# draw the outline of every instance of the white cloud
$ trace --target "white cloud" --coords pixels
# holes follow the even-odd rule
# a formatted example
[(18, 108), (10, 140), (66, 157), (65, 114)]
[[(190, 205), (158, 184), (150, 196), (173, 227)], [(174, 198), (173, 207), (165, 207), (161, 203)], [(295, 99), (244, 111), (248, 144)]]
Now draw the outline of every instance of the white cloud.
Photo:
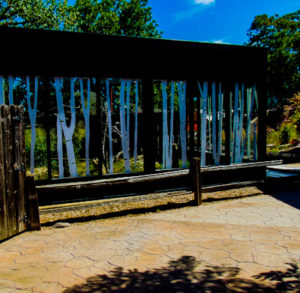
[(215, 2), (215, 0), (195, 0), (194, 3), (197, 4), (207, 5), (211, 4)]
[(224, 44), (225, 43), (223, 39), (218, 39), (220, 40), (214, 40), (213, 43), (220, 44)]
[(202, 41), (201, 42), (209, 43), (222, 44), (229, 44), (231, 43), (226, 40), (230, 38), (229, 36), (225, 36), (224, 38), (218, 39), (213, 39)]
[(216, 0), (189, 0), (188, 4), (187, 9), (177, 12), (174, 16), (175, 16), (175, 20), (176, 22), (193, 17), (195, 15), (201, 12), (211, 8), (215, 6), (216, 2)]

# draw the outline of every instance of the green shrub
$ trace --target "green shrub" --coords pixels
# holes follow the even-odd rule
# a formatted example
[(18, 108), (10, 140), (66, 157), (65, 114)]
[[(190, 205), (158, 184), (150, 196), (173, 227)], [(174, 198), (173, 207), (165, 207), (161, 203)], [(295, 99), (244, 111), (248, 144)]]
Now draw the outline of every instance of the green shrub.
[(73, 140), (75, 156), (77, 157), (82, 156), (84, 156), (85, 140), (85, 130), (84, 121), (80, 120), (77, 124), (73, 135)]
[(283, 123), (280, 128), (279, 130), (280, 144), (287, 144), (291, 142), (292, 140), (297, 138), (297, 132), (296, 125), (295, 125), (292, 123)]
[(300, 112), (296, 112), (292, 117), (292, 122), (295, 126), (296, 125), (297, 130), (300, 131)]
[(267, 144), (270, 145), (279, 145), (280, 143), (280, 135), (279, 131), (277, 131), (273, 129), (268, 129), (267, 134)]
[[(36, 133), (35, 148), (34, 153), (35, 163), (35, 167), (39, 167), (46, 166), (47, 164), (47, 151), (46, 136), (46, 132), (44, 129), (40, 128), (36, 128)], [(31, 139), (31, 129), (26, 129), (25, 132), (25, 148), (26, 156), (27, 166), (29, 166), (30, 159)]]

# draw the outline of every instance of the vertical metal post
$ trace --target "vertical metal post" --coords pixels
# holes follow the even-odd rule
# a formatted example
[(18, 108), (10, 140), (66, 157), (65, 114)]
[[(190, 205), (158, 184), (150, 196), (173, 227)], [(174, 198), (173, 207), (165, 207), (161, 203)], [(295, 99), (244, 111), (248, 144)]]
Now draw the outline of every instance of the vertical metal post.
[(95, 134), (97, 148), (98, 166), (98, 175), (101, 176), (103, 175), (102, 168), (103, 159), (102, 148), (102, 135), (103, 137), (102, 129), (102, 125), (101, 98), (102, 96), (100, 92), (101, 90), (100, 79), (101, 81), (100, 77), (96, 77), (96, 87), (95, 85), (96, 91), (96, 121), (97, 127), (94, 127), (94, 131), (98, 131)]
[(201, 108), (201, 102), (200, 95), (198, 95), (197, 98), (197, 103), (196, 101), (197, 105), (197, 143), (196, 147), (198, 151), (199, 150), (201, 146), (200, 132), (201, 128), (201, 112), (200, 114)]
[(50, 86), (50, 79), (45, 77), (44, 82), (44, 86), (45, 92), (44, 90), (45, 100), (45, 123), (46, 137), (47, 157), (48, 180), (51, 181), (52, 179), (52, 172), (51, 153), (51, 138), (50, 134), (51, 128), (51, 115), (49, 111), (51, 102), (50, 91), (51, 93)]
[(198, 96), (196, 89), (197, 81), (195, 80), (190, 79), (188, 80), (187, 81), (186, 92), (188, 102), (189, 112), (189, 160), (191, 165), (193, 160), (194, 154), (195, 139), (194, 126), (194, 97)]
[(150, 49), (146, 57), (146, 70), (142, 80), (142, 94), (143, 116), (142, 124), (143, 134), (143, 139), (144, 161), (144, 173), (153, 173), (155, 170), (155, 155), (154, 140), (155, 142), (154, 133), (154, 124), (153, 126), (154, 117), (153, 110), (154, 112), (153, 91), (153, 53)]

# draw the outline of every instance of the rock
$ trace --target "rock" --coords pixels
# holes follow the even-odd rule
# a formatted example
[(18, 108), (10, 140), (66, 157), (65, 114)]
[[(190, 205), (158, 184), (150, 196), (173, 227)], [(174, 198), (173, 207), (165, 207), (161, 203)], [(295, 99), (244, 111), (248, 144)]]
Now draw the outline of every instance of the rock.
[(56, 223), (51, 227), (56, 228), (64, 228), (69, 227), (72, 225), (70, 223), (64, 222), (58, 222)]

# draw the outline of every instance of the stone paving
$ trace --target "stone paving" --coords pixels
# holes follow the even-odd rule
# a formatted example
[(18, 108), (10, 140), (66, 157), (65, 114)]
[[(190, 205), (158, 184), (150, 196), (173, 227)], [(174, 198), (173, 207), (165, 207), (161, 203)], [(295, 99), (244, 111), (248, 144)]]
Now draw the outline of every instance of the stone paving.
[[(75, 224), (63, 229), (43, 228), (42, 231), (24, 233), (0, 244), (0, 292), (60, 292), (76, 284), (84, 283), (87, 278), (100, 274), (108, 274), (119, 265), (126, 270), (133, 269), (144, 271), (161, 267), (183, 256), (192, 256), (202, 263), (198, 267), (212, 266), (227, 266), (239, 268), (243, 277), (249, 278), (255, 274), (272, 270), (285, 268), (288, 262), (300, 263), (300, 210), (283, 202), (280, 196), (274, 197), (267, 195), (263, 195), (240, 199), (207, 204), (197, 207), (189, 207), (162, 212)], [(288, 195), (299, 200), (300, 192)]]

